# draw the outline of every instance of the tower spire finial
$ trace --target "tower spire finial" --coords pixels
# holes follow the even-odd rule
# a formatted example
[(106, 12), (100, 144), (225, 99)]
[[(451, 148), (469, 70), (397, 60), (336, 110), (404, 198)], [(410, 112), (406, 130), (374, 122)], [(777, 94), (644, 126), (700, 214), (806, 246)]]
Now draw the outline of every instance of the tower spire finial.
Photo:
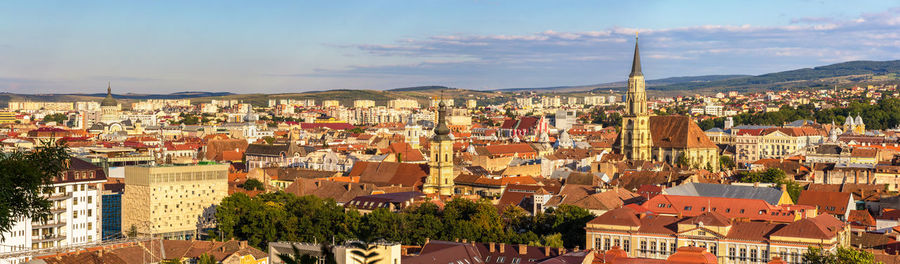
[(108, 81), (108, 95), (111, 95), (111, 83), (112, 82)]
[(629, 77), (638, 76), (642, 76), (641, 62), (640, 59), (638, 42), (637, 31), (636, 33), (635, 46), (633, 62), (632, 70), (629, 76)]

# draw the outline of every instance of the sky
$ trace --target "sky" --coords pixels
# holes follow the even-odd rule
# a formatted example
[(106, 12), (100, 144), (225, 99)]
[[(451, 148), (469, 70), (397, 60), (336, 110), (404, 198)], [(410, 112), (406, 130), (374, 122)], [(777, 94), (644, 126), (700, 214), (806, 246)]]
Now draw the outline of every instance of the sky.
[(247, 93), (285, 93), (337, 89), (386, 89), (426, 85), (440, 85), (470, 89), (485, 89), (584, 85), (626, 80), (630, 68), (635, 32), (639, 32), (644, 75), (647, 79), (718, 74), (760, 74), (858, 60), (900, 60), (900, 0), (808, 1), (724, 1), (525, 1), (398, 1), (380, 0), (354, 1), (47, 1), (0, 1), (0, 93), (101, 93), (109, 81), (115, 93), (166, 93), (192, 91)]

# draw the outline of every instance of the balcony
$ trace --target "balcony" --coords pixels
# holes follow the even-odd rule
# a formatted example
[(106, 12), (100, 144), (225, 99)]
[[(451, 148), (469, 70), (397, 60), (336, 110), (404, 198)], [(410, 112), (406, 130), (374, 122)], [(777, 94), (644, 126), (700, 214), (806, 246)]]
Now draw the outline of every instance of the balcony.
[(52, 195), (49, 197), (48, 196), (48, 200), (52, 201), (56, 201), (68, 199), (72, 197), (72, 194), (70, 193), (66, 193), (62, 194), (58, 194)]
[(32, 228), (35, 229), (39, 229), (55, 227), (61, 227), (66, 225), (66, 222), (61, 220), (55, 220), (57, 221), (50, 220), (52, 221), (47, 221), (42, 223), (40, 222), (32, 222)]
[(43, 236), (32, 236), (32, 243), (40, 243), (47, 242), (64, 240), (66, 237), (63, 235), (47, 235)]

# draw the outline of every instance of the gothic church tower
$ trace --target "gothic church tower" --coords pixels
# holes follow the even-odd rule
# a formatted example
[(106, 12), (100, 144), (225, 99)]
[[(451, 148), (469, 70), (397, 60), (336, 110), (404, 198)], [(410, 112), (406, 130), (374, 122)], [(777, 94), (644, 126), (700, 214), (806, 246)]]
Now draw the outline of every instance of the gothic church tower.
[(651, 160), (650, 154), (651, 150), (651, 138), (649, 126), (649, 119), (650, 115), (648, 111), (645, 87), (645, 81), (642, 72), (638, 44), (636, 35), (636, 39), (632, 69), (628, 80), (626, 98), (626, 111), (623, 117), (622, 124), (622, 131), (620, 135), (620, 150), (626, 159), (639, 160)]

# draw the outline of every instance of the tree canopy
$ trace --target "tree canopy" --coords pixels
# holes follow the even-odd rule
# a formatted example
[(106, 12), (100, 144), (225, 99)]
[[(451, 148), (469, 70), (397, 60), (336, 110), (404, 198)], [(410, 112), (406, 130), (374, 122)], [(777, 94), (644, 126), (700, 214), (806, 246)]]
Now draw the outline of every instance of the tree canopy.
[(819, 264), (842, 264), (875, 263), (875, 259), (872, 253), (845, 247), (838, 247), (835, 252), (828, 252), (818, 247), (809, 247), (807, 253), (804, 253), (803, 258), (804, 263)]
[[(70, 157), (64, 144), (45, 142), (30, 152), (22, 152), (0, 153), (0, 234), (8, 232), (19, 218), (45, 219), (50, 215), (51, 204), (44, 195), (53, 191), (49, 187), (54, 177), (58, 176), (66, 169), (66, 164)], [(6, 239), (0, 235), (0, 240)]]
[(409, 244), (423, 244), (427, 239), (484, 241), (569, 247), (584, 246), (585, 234), (583, 228), (594, 216), (588, 211), (579, 207), (564, 205), (535, 216), (530, 216), (519, 207), (509, 207), (501, 212), (487, 200), (474, 201), (462, 199), (455, 199), (446, 203), (442, 209), (430, 201), (410, 207), (398, 213), (381, 208), (364, 215), (355, 210), (346, 210), (331, 200), (325, 200), (312, 196), (298, 196), (282, 192), (257, 195), (252, 198), (238, 192), (225, 198), (217, 208), (218, 227), (225, 239), (232, 238), (247, 240), (250, 244), (263, 247), (270, 241), (294, 241), (307, 242), (330, 241), (342, 242), (353, 240), (373, 241), (381, 239)]
[(740, 182), (749, 183), (772, 183), (784, 185), (793, 201), (796, 202), (799, 197), (802, 187), (795, 181), (789, 178), (781, 169), (775, 168), (770, 168), (764, 171), (742, 171), (735, 175), (735, 179)]

